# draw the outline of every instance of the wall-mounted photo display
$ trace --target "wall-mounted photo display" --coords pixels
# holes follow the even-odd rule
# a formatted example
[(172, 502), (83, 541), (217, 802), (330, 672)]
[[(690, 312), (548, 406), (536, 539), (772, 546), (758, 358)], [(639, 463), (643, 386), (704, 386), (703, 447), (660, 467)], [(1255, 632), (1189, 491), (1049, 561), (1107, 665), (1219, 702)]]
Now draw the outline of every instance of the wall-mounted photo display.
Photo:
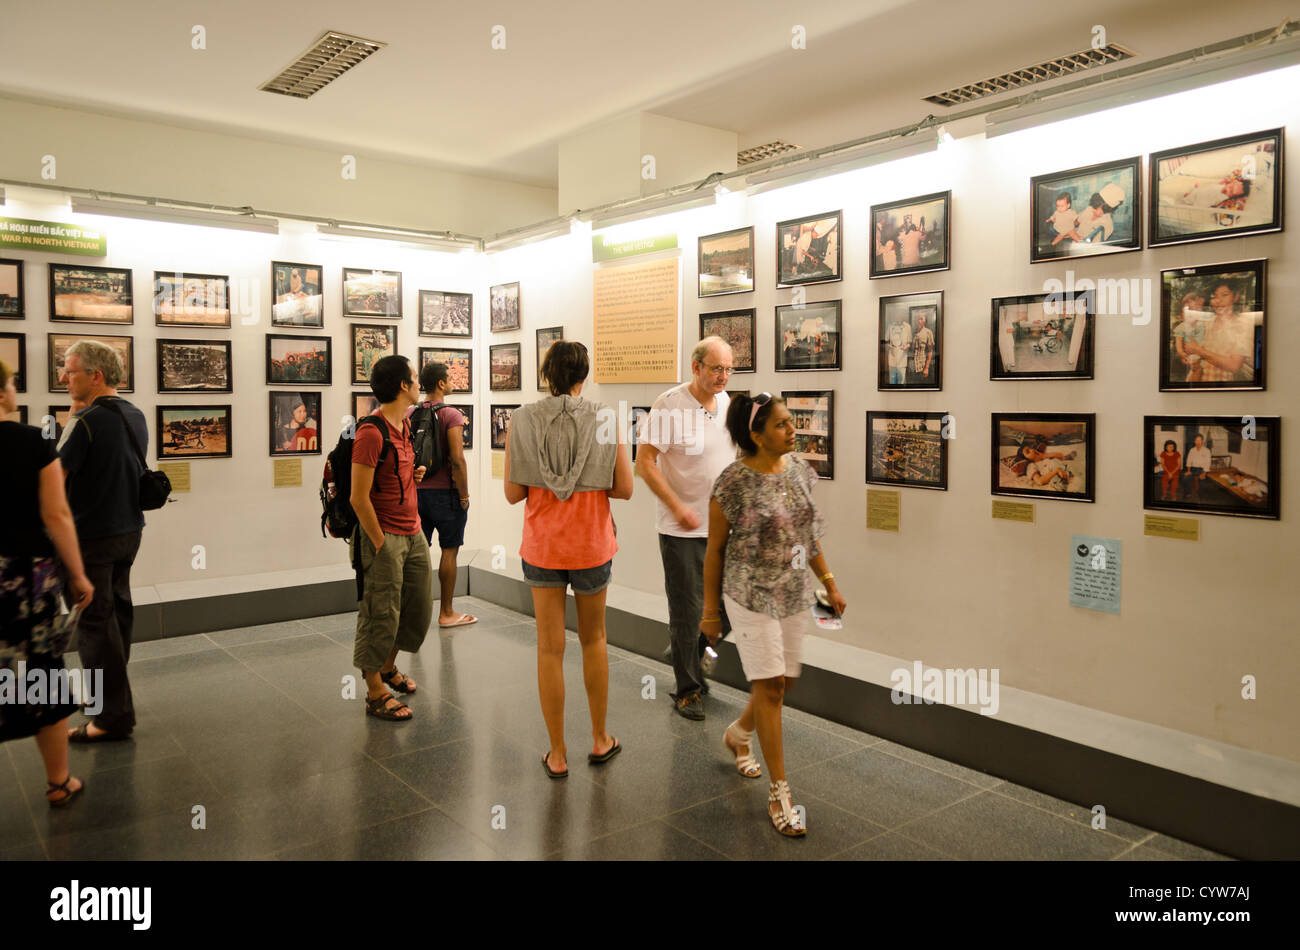
[(500, 332), (519, 329), (521, 325), (520, 286), (519, 282), (513, 282), (490, 287), (490, 332)]
[(1165, 270), (1161, 272), (1161, 330), (1160, 391), (1265, 389), (1265, 321), (1266, 259)]
[(159, 405), (156, 410), (157, 459), (227, 458), (232, 456), (232, 407), (228, 405)]
[(842, 279), (842, 211), (837, 211), (778, 223), (776, 241), (778, 264), (777, 286), (837, 281)]
[(385, 318), (398, 319), (402, 318), (402, 274), (397, 272), (344, 267), (343, 272), (343, 316), (348, 317)]
[(0, 319), (25, 319), (25, 312), (23, 281), (23, 261), (14, 259), (0, 259)]
[(748, 373), (756, 371), (755, 356), (756, 308), (750, 308), (700, 314), (700, 338), (719, 336), (731, 346), (733, 359), (733, 373)]
[(1279, 519), (1281, 450), (1279, 416), (1144, 416), (1144, 508), (1274, 519)]
[(1033, 294), (992, 299), (991, 312), (990, 380), (1093, 379), (1094, 359), (1095, 291), (1082, 291), (1073, 295), (1061, 293)]
[(729, 399), (734, 400), (739, 395), (743, 395), (748, 398), (751, 394), (750, 390), (726, 389)]
[(156, 326), (231, 328), (231, 312), (229, 304), (229, 276), (154, 271), (153, 308)]
[(1149, 158), (1150, 192), (1149, 247), (1283, 230), (1284, 130), (1280, 128), (1152, 153)]
[(384, 357), (397, 354), (397, 335), (398, 327), (393, 325), (377, 325), (351, 324), (352, 345), (351, 350), (351, 384), (356, 385), (368, 385), (374, 364)]
[(271, 266), (273, 295), (271, 325), (278, 327), (298, 327), (323, 328), (323, 267), (318, 265), (282, 262), (273, 262)]
[(48, 338), (47, 354), (48, 362), (48, 388), (51, 393), (66, 392), (67, 388), (60, 380), (63, 374), (67, 349), (78, 340), (92, 340), (103, 343), (115, 349), (123, 363), (124, 377), (117, 387), (118, 392), (134, 392), (134, 372), (133, 339), (128, 336), (106, 335), (96, 335), (77, 333), (49, 333)]
[(948, 486), (948, 440), (943, 437), (945, 412), (893, 411), (867, 411), (866, 416), (866, 480), (868, 484), (897, 485), (947, 491)]
[(232, 343), (228, 340), (193, 340), (159, 339), (156, 343), (157, 355), (158, 393), (196, 393), (203, 392), (232, 393)]
[(819, 302), (811, 302), (801, 306), (793, 305), (777, 306), (775, 318), (775, 370), (779, 372), (807, 370), (841, 370), (841, 300)]
[(751, 292), (754, 290), (755, 253), (754, 246), (754, 230), (752, 226), (700, 237), (698, 241), (698, 297)]
[(18, 422), (24, 425), (29, 424), (28, 419), (28, 408), (24, 405), (20, 405), (17, 407), (18, 417)]
[(466, 422), (462, 429), (462, 441), (463, 449), (468, 451), (473, 449), (474, 418), (474, 407), (470, 405), (453, 404), (465, 416)]
[(321, 454), (319, 434), (319, 420), (321, 416), (321, 393), (317, 391), (274, 391), (269, 393), (270, 421), (270, 456)]
[(541, 328), (537, 329), (536, 334), (537, 386), (538, 392), (546, 392), (548, 388), (541, 369), (546, 353), (552, 344), (563, 339), (564, 327)]
[(380, 404), (377, 398), (371, 393), (352, 392), (352, 415), (354, 420), (358, 420), (379, 410)]
[(11, 370), (15, 375), (14, 379), (17, 392), (26, 392), (27, 367), (26, 356), (26, 335), (21, 333), (0, 332), (0, 358)]
[(632, 417), (628, 432), (628, 440), (632, 462), (636, 462), (638, 445), (649, 439), (650, 434), (648, 430), (650, 415), (652, 407), (648, 406), (637, 406), (631, 408)]
[(1094, 480), (1096, 433), (1095, 414), (1055, 413), (992, 413), (992, 494), (1086, 502), (1095, 502)]
[(490, 391), (509, 391), (521, 389), (521, 345), (518, 343), (490, 345)]
[(1141, 156), (1131, 158), (1033, 177), (1031, 181), (1031, 263), (1141, 249)]
[(58, 322), (133, 324), (133, 288), (131, 269), (50, 263), (49, 271), (50, 320)]
[(809, 463), (821, 479), (834, 479), (834, 390), (812, 391), (784, 391), (782, 395), (795, 427), (795, 454)]
[(950, 269), (951, 192), (946, 191), (872, 206), (870, 213), (872, 248), (869, 269), (871, 279)]
[(332, 340), (328, 337), (266, 334), (266, 383), (270, 385), (296, 384), (319, 385), (329, 385), (332, 381)]
[(458, 348), (420, 347), (418, 353), (420, 369), (430, 362), (441, 362), (448, 366), (448, 381), (454, 393), (472, 393), (472, 377), (473, 353), (471, 349)]
[(942, 389), (943, 291), (881, 296), (879, 303), (879, 331), (878, 390), (926, 390), (937, 391)]
[(431, 337), (444, 336), (470, 338), (472, 334), (472, 294), (426, 290), (419, 290), (419, 326), (418, 335)]
[(72, 417), (72, 411), (70, 405), (48, 405), (48, 418), (53, 419), (55, 439), (60, 443)]
[(491, 449), (496, 450), (504, 450), (506, 446), (506, 440), (510, 416), (520, 405), (494, 405), (490, 406), (491, 418)]

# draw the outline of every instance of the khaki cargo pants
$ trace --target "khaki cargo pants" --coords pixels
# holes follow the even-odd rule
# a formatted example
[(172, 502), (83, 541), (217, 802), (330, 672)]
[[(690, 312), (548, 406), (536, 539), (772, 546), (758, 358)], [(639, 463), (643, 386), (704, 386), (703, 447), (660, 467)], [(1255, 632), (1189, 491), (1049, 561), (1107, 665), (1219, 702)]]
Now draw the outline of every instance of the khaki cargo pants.
[(364, 579), (363, 594), (359, 602), (353, 664), (365, 672), (377, 672), (382, 668), (393, 649), (414, 653), (420, 650), (431, 623), (433, 611), (432, 570), (428, 545), (420, 531), (408, 536), (385, 533), (383, 544), (377, 554), (365, 531), (359, 531), (355, 542), (361, 544), (360, 559)]

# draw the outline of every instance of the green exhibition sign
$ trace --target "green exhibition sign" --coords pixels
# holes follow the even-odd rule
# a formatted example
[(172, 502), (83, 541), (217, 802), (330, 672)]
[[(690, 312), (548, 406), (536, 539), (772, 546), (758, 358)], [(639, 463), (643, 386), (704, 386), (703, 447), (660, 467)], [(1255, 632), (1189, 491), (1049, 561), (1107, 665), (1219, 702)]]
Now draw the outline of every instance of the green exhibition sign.
[(593, 263), (599, 263), (676, 248), (677, 244), (677, 235), (674, 233), (612, 242), (607, 235), (592, 235)]
[(107, 237), (104, 231), (64, 223), (29, 219), (0, 217), (0, 249), (28, 250), (102, 257), (107, 255)]

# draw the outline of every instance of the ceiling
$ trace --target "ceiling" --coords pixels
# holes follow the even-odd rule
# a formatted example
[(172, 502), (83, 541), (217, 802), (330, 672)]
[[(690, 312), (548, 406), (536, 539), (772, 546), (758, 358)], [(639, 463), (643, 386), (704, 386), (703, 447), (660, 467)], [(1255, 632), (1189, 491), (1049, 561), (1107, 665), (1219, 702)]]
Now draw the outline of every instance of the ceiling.
[[(742, 148), (780, 138), (810, 148), (852, 139), (945, 111), (921, 100), (926, 95), (1088, 47), (1095, 23), (1144, 60), (1275, 26), (1296, 10), (1271, 0), (1226, 4), (1204, 0), (1090, 0), (1088, 6), (1015, 0), (967, 3), (943, 0), (824, 0), (797, 5), (784, 0), (653, 0), (649, 3), (602, 0), (496, 0), (491, 5), (407, 0), (319, 0), (301, 5), (256, 0), (131, 0), (111, 4), (98, 0), (0, 1), (0, 96), (384, 158), (555, 187), (559, 140), (603, 121), (641, 110), (736, 131)], [(305, 102), (257, 90), (330, 29), (386, 42), (388, 46)], [(795, 25), (806, 28), (807, 49), (790, 48)], [(506, 49), (491, 49), (493, 26), (505, 26)], [(206, 30), (206, 50), (191, 48), (192, 27)]]

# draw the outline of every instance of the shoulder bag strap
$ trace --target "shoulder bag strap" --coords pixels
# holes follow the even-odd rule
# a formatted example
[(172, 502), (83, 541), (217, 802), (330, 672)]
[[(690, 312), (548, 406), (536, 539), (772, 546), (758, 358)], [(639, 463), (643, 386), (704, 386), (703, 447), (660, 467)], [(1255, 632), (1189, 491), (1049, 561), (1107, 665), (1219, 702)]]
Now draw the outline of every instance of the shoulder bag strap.
[(115, 413), (125, 426), (129, 439), (136, 452), (139, 461), (143, 469), (147, 471), (149, 468), (145, 454), (135, 434), (120, 407), (111, 401), (96, 400), (92, 407), (101, 406)]

